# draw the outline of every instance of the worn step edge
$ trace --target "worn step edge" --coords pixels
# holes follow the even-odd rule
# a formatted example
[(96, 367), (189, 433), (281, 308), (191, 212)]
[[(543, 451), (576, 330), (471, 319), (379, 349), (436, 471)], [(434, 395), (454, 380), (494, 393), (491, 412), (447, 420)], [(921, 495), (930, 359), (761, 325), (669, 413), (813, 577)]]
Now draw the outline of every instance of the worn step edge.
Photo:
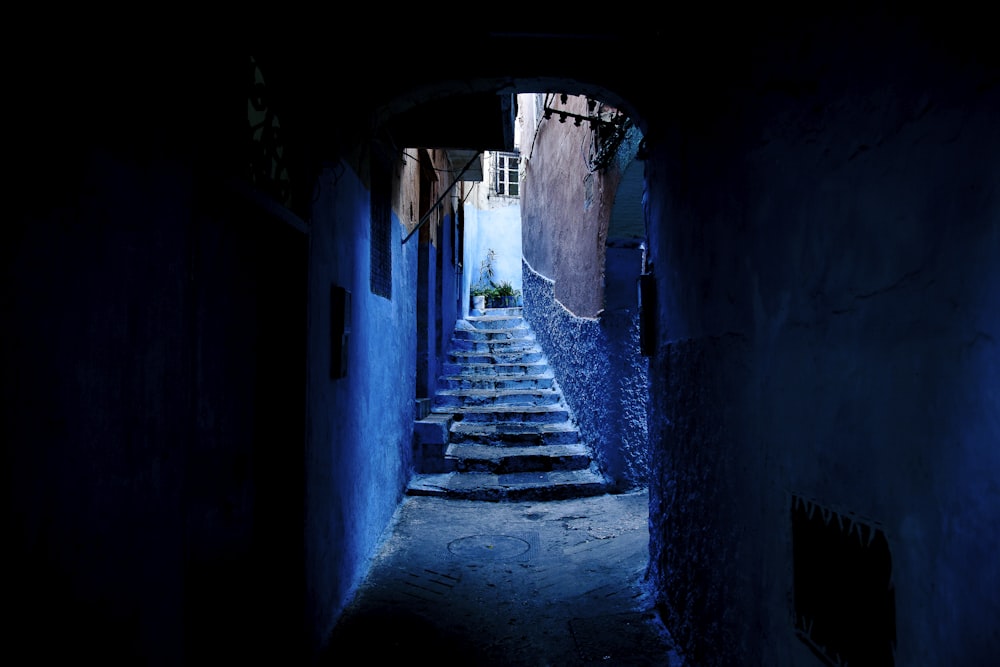
[(589, 468), (592, 463), (592, 458), (586, 447), (581, 444), (498, 447), (492, 445), (451, 443), (444, 456), (448, 462), (448, 469), (460, 472), (488, 472), (498, 474), (518, 472), (547, 472), (561, 470), (581, 470)]
[[(539, 361), (522, 363), (512, 362), (478, 363), (466, 363), (444, 362), (445, 375), (471, 375), (492, 376), (513, 376), (522, 375), (537, 376), (551, 373), (548, 363)], [(487, 369), (497, 369), (491, 372)]]
[(550, 370), (543, 372), (530, 374), (520, 373), (475, 373), (471, 372), (457, 373), (446, 373), (439, 376), (439, 381), (473, 380), (492, 381), (528, 380), (543, 379), (554, 379), (554, 373)]
[(484, 407), (497, 405), (526, 407), (530, 406), (553, 405), (559, 404), (562, 397), (560, 393), (550, 388), (537, 387), (525, 389), (505, 389), (455, 390), (439, 390), (432, 399), (428, 412), (434, 408), (439, 408), (441, 412), (450, 412), (469, 406), (475, 406)]
[(471, 424), (472, 428), (451, 428), (449, 432), (449, 442), (465, 444), (483, 444), (498, 447), (537, 446), (563, 444), (573, 444), (581, 441), (580, 434), (577, 428), (568, 428), (560, 430), (546, 428), (553, 425), (541, 423), (526, 426), (520, 425), (515, 429), (508, 428), (514, 423), (500, 423), (486, 424)]
[(468, 434), (502, 436), (511, 436), (527, 434), (579, 434), (579, 429), (576, 424), (569, 421), (563, 421), (555, 423), (511, 422), (486, 423), (482, 422), (467, 422), (458, 420), (452, 423), (449, 431), (453, 434)]
[(510, 404), (471, 405), (449, 406), (432, 406), (430, 412), (452, 414), (456, 413), (484, 415), (494, 413), (507, 414), (522, 413), (531, 415), (569, 413), (568, 407), (562, 402), (536, 405)]
[(472, 388), (463, 389), (449, 388), (441, 388), (436, 390), (435, 395), (460, 397), (488, 397), (492, 396), (499, 397), (509, 396), (528, 395), (560, 396), (561, 392), (552, 388), (533, 388), (480, 389)]
[(612, 491), (612, 487), (604, 476), (592, 469), (577, 471), (554, 471), (550, 472), (497, 474), (482, 472), (457, 472), (414, 475), (407, 489), (407, 494), (413, 496), (434, 496), (452, 499), (495, 501), (534, 500), (550, 500), (603, 495)]

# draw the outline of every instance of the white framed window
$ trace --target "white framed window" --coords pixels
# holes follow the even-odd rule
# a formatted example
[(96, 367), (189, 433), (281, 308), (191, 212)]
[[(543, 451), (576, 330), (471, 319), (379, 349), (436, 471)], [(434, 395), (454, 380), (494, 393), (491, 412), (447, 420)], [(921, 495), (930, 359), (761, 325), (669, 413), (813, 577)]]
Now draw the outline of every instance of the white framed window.
[(512, 197), (519, 197), (519, 153), (513, 153), (499, 152), (494, 154), (495, 188), (497, 194)]

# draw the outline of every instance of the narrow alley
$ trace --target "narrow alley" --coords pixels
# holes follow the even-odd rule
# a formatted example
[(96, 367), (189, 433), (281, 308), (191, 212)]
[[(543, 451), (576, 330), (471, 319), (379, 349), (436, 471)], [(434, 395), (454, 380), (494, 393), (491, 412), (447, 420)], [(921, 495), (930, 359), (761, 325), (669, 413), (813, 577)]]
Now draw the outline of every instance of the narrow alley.
[[(1000, 57), (991, 10), (839, 3), (797, 12), (755, 5), (686, 7), (684, 12), (589, 17), (587, 31), (420, 8), (424, 21), (398, 21), (381, 5), (259, 53), (109, 44), (90, 36), (83, 49), (42, 34), (5, 62), (8, 184), (0, 256), (0, 463), (4, 475), (5, 650), (27, 663), (138, 667), (343, 664), (343, 658), (466, 665), (653, 665), (696, 667), (976, 667), (993, 664), (1000, 653), (1000, 91)], [(519, 293), (524, 324), (451, 341), (481, 297)], [(559, 477), (585, 480), (548, 494)]]

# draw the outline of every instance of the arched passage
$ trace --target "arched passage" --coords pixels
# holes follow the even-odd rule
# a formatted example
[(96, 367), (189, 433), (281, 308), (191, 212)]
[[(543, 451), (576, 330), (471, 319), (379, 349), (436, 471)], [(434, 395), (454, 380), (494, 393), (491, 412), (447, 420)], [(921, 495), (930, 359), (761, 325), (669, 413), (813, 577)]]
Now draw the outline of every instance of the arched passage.
[[(418, 256), (399, 237), (410, 221), (394, 209), (375, 230), (369, 164), (386, 117), (439, 100), (448, 112), (437, 129), (459, 129), (462, 112), (516, 90), (565, 90), (622, 105), (650, 140), (646, 167), (649, 252), (656, 266), (651, 368), (650, 579), (675, 637), (700, 664), (802, 665), (823, 655), (855, 651), (850, 622), (890, 572), (896, 595), (895, 644), (870, 652), (906, 664), (989, 664), (997, 649), (998, 514), (997, 311), (997, 64), (989, 20), (969, 14), (904, 15), (877, 8), (833, 8), (822, 18), (752, 14), (645, 20), (616, 33), (532, 32), (383, 30), (381, 23), (345, 22), (333, 26), (313, 53), (285, 51), (256, 59), (271, 92), (289, 179), (288, 202), (257, 199), (232, 183), (247, 184), (248, 58), (236, 55), (77, 52), (71, 64), (57, 54), (11, 70), (13, 202), (4, 257), (3, 433), (12, 568), (23, 582), (10, 598), (14, 649), (59, 651), (40, 590), (58, 591), (60, 608), (77, 612), (70, 658), (120, 656), (130, 665), (226, 653), (232, 646), (214, 641), (209, 615), (185, 616), (187, 606), (211, 599), (221, 612), (284, 628), (270, 648), (320, 646), (392, 517), (407, 477), (416, 371), (411, 344)], [(290, 331), (258, 338), (273, 325), (246, 300), (246, 275), (270, 276), (247, 250), (239, 210), (247, 200), (266, 210), (284, 206), (308, 240), (306, 392), (264, 386), (288, 378)], [(273, 464), (248, 444), (281, 430), (269, 416), (258, 433), (253, 416), (301, 414), (306, 442), (266, 449), (285, 481), (266, 490), (302, 539), (267, 540), (284, 517), (256, 504), (255, 471)], [(249, 570), (269, 589), (304, 598), (302, 614), (252, 598), (249, 612), (198, 572)], [(346, 374), (331, 374), (331, 290), (350, 288)], [(388, 231), (393, 254), (383, 293), (372, 293), (371, 234)], [(301, 408), (262, 413), (261, 399), (305, 395)], [(850, 570), (823, 559), (824, 545), (862, 556)], [(443, 34), (477, 45), (485, 59), (441, 47)], [(815, 582), (869, 582), (859, 598)], [(883, 613), (874, 642), (889, 636)]]

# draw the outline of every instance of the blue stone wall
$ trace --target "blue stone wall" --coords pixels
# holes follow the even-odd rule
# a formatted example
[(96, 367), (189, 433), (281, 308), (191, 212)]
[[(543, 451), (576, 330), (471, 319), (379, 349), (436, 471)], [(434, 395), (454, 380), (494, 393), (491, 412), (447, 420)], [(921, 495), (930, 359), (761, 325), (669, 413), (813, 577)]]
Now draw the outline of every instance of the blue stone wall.
[[(342, 165), (336, 173), (322, 174), (315, 208), (310, 249), (309, 304), (312, 316), (309, 337), (307, 444), (306, 550), (308, 602), (307, 619), (314, 646), (320, 646), (364, 574), (381, 536), (401, 498), (412, 468), (412, 438), (416, 389), (416, 364), (414, 348), (417, 259), (417, 242), (401, 244), (401, 226), (394, 216), (392, 228), (392, 299), (376, 295), (370, 291), (370, 202), (368, 189), (350, 168)], [(334, 380), (329, 375), (329, 293), (331, 284), (343, 285), (351, 291), (352, 301), (347, 377)]]
[(647, 483), (650, 465), (647, 434), (648, 372), (646, 359), (639, 354), (638, 318), (634, 311), (623, 310), (594, 319), (575, 317), (554, 298), (552, 281), (534, 271), (528, 263), (524, 262), (524, 313), (547, 357), (586, 443), (591, 446), (601, 468), (621, 490), (641, 487)]
[[(436, 344), (429, 365), (432, 384), (431, 396), (436, 387), (437, 379), (440, 374), (444, 356), (448, 353), (456, 321), (463, 316), (462, 305), (470, 303), (467, 297), (463, 299), (462, 284), (463, 275), (460, 268), (456, 263), (456, 217), (453, 213), (445, 216), (442, 223), (443, 231), (439, 236), (438, 265), (436, 291), (439, 307), (435, 309), (436, 325)], [(463, 258), (457, 258), (460, 263)]]
[[(697, 665), (812, 665), (810, 649), (795, 636), (791, 498), (797, 496), (880, 527), (887, 539), (895, 601), (896, 665), (973, 665), (994, 663), (1000, 642), (1000, 485), (1000, 261), (1000, 124), (1000, 88), (980, 68), (876, 23), (865, 49), (813, 54), (798, 64), (799, 95), (778, 95), (755, 81), (760, 96), (743, 95), (739, 106), (716, 105), (697, 116), (701, 133), (679, 118), (661, 123), (662, 136), (684, 136), (684, 142), (659, 141), (647, 163), (651, 253), (658, 297), (659, 341), (651, 372), (650, 430), (655, 462), (650, 488), (651, 572), (671, 632)], [(830, 45), (850, 38), (852, 27), (829, 27)], [(856, 612), (847, 600), (843, 617), (848, 624)]]

